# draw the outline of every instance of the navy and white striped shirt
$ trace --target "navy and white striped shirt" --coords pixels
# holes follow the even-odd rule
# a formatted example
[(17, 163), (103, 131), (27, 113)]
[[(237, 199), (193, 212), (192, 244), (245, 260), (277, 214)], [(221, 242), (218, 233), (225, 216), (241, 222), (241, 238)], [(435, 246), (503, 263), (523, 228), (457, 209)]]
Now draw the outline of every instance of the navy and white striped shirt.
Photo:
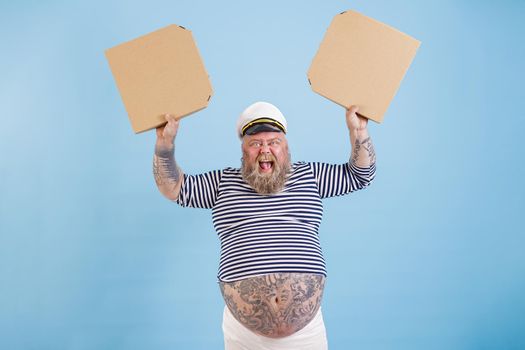
[(221, 252), (218, 276), (219, 281), (230, 282), (268, 273), (289, 272), (312, 273), (326, 275), (326, 269), (318, 234), (323, 212), (322, 198), (343, 195), (368, 186), (375, 176), (375, 165), (365, 168), (361, 168), (349, 163), (338, 165), (319, 163), (296, 162), (292, 164), (292, 171), (282, 191), (276, 194), (268, 195), (259, 194), (242, 179), (241, 170), (237, 168), (228, 168), (195, 175), (184, 175), (183, 183), (177, 203), (183, 206), (212, 209), (213, 224), (221, 242)]

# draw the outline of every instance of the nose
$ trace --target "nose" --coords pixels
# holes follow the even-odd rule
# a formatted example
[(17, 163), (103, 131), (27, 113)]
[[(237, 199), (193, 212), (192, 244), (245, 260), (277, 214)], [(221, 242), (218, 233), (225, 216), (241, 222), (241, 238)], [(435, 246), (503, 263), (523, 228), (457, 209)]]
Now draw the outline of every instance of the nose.
[(270, 146), (266, 143), (262, 145), (260, 149), (260, 153), (265, 154), (270, 153)]

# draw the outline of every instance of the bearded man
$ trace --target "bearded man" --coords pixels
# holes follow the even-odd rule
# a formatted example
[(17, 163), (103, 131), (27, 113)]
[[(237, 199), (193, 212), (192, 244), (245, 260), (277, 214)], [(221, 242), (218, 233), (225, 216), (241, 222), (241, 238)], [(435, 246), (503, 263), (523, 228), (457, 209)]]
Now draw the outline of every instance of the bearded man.
[(315, 162), (291, 162), (286, 136), (288, 122), (276, 106), (265, 102), (256, 102), (242, 112), (237, 123), (237, 131), (242, 143), (242, 167), (218, 170), (196, 175), (183, 174), (175, 161), (174, 142), (179, 123), (173, 116), (166, 115), (167, 125), (158, 128), (153, 167), (156, 182), (161, 194), (183, 206), (212, 209), (213, 223), (221, 243), (221, 252), (218, 276), (219, 286), (225, 302), (223, 325), (225, 350), (255, 350), (286, 349), (319, 350), (328, 349), (326, 333), (320, 308), (326, 275), (326, 270), (318, 235), (323, 209), (321, 199), (350, 193), (368, 186), (375, 176), (375, 152), (367, 130), (367, 119), (358, 115), (356, 105), (346, 111), (346, 120), (352, 147), (350, 161), (339, 165)]

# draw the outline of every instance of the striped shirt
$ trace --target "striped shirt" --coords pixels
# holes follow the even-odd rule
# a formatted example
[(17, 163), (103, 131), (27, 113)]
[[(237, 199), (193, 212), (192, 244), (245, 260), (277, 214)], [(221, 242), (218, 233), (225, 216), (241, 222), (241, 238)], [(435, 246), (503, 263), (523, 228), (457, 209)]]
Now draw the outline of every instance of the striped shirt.
[(349, 163), (338, 165), (319, 163), (296, 162), (292, 164), (292, 170), (282, 191), (276, 194), (268, 195), (259, 194), (243, 180), (240, 168), (228, 168), (195, 175), (184, 175), (183, 183), (177, 202), (180, 206), (212, 209), (213, 224), (221, 242), (221, 251), (218, 275), (219, 282), (231, 282), (263, 274), (288, 272), (311, 273), (326, 275), (326, 269), (318, 234), (323, 212), (323, 208), (321, 199), (350, 193), (368, 186), (375, 176), (375, 165), (365, 168), (361, 168)]

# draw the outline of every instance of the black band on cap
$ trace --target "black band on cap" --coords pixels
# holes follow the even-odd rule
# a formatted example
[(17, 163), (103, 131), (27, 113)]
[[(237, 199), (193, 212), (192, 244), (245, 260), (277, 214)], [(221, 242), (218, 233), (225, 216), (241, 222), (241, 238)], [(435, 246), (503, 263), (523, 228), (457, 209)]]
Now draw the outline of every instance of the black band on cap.
[(270, 131), (281, 132), (286, 133), (283, 125), (279, 122), (273, 119), (269, 118), (258, 118), (248, 123), (242, 128), (241, 132), (242, 136), (247, 134), (251, 135), (260, 132), (266, 131)]

